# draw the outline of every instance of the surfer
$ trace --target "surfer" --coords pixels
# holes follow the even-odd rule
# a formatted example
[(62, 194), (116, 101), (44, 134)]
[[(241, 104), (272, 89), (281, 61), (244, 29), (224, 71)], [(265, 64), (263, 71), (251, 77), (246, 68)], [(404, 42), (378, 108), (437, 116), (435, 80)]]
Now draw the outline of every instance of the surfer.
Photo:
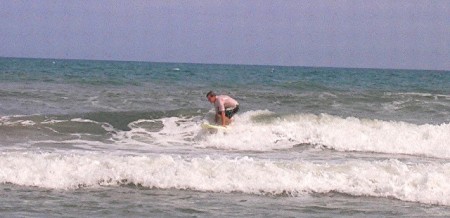
[(235, 113), (236, 114), (239, 110), (239, 103), (234, 99), (229, 96), (225, 95), (216, 95), (213, 91), (209, 91), (206, 96), (209, 102), (213, 104), (215, 108), (216, 112), (215, 119), (216, 124), (220, 118), (222, 126), (225, 126), (231, 123), (231, 119)]

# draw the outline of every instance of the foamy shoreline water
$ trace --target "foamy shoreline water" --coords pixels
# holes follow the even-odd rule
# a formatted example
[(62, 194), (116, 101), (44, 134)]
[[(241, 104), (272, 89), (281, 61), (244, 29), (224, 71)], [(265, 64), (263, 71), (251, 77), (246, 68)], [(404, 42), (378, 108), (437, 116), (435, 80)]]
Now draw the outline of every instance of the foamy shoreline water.
[(190, 190), (218, 192), (241, 192), (251, 194), (263, 194), (296, 196), (311, 193), (327, 193), (332, 191), (355, 196), (389, 197), (402, 200), (431, 204), (450, 205), (449, 168), (450, 164), (427, 164), (405, 163), (397, 160), (375, 161), (364, 161), (354, 160), (336, 164), (327, 163), (321, 164), (299, 160), (293, 161), (281, 161), (261, 160), (246, 157), (231, 159), (223, 157), (215, 159), (208, 157), (188, 159), (164, 155), (155, 157), (145, 156), (116, 156), (104, 154), (72, 155), (59, 155), (47, 153), (11, 153), (0, 155), (0, 182), (26, 186), (55, 189), (62, 189), (93, 188), (101, 186), (113, 186), (131, 184), (150, 188)]

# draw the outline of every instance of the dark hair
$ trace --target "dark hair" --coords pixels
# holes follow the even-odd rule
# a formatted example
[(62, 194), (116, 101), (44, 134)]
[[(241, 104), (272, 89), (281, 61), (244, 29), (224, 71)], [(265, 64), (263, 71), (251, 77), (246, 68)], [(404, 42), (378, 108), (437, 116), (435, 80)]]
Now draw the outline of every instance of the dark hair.
[(209, 91), (206, 95), (206, 97), (212, 96), (212, 97), (217, 95), (212, 91)]

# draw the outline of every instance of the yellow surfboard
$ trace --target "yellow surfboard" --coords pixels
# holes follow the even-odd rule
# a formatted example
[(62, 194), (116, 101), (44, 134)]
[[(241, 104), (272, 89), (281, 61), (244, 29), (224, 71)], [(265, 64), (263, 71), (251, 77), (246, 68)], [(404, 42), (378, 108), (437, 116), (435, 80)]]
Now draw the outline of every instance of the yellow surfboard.
[(211, 124), (207, 123), (202, 123), (201, 127), (204, 129), (208, 129), (223, 130), (228, 130), (229, 128), (227, 127), (216, 125)]

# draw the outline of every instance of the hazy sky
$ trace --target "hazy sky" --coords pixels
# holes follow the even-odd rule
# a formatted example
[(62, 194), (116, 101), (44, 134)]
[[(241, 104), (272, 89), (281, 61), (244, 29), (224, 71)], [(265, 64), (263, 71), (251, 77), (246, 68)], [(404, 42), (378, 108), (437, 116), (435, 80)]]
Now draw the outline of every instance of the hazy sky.
[(102, 1), (38, 0), (34, 1), (0, 0), (0, 57), (24, 57), (115, 60), (129, 60), (159, 62), (216, 63), (279, 65), (388, 68), (425, 69), (450, 70), (450, 0), (388, 0), (310, 1), (228, 0), (218, 1), (208, 0), (200, 1), (162, 0), (134, 1), (126, 0), (120, 1), (106, 0)]

